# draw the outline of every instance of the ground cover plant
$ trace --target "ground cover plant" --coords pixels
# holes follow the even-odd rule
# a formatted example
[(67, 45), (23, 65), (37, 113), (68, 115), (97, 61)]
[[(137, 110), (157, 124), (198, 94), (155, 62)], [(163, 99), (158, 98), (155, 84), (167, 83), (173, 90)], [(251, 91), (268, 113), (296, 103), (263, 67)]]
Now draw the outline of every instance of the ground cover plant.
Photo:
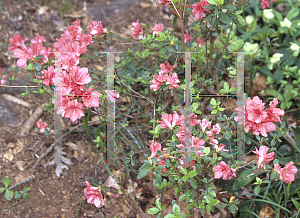
[[(119, 169), (112, 174), (107, 164), (104, 169), (111, 176), (105, 181), (84, 181), (84, 199), (98, 208), (105, 206), (104, 195), (118, 198), (121, 193), (129, 198), (135, 198), (117, 182), (119, 172), (126, 169), (126, 175), (140, 180), (146, 178), (156, 192), (155, 201), (139, 216), (172, 217), (297, 217), (300, 209), (298, 187), (299, 128), (295, 122), (295, 131), (288, 124), (288, 114), (292, 112), (296, 122), (299, 116), (299, 89), (300, 67), (297, 58), (299, 54), (299, 1), (266, 1), (229, 1), (217, 0), (201, 1), (159, 0), (152, 3), (165, 8), (173, 20), (173, 25), (180, 24), (180, 33), (178, 37), (165, 26), (159, 15), (155, 25), (132, 21), (131, 41), (138, 41), (137, 45), (118, 55), (115, 67), (115, 90), (106, 90), (105, 82), (110, 82), (106, 74), (111, 71), (105, 62), (109, 56), (96, 50), (91, 55), (87, 55), (93, 44), (101, 43), (113, 44), (114, 37), (120, 37), (109, 27), (104, 27), (101, 21), (92, 21), (83, 27), (80, 18), (73, 22), (50, 48), (44, 47), (45, 37), (37, 33), (33, 39), (28, 39), (16, 34), (10, 40), (9, 50), (18, 58), (16, 65), (30, 72), (33, 81), (39, 85), (37, 93), (48, 101), (45, 105), (47, 111), (57, 113), (73, 122), (82, 122), (83, 132), (93, 141), (95, 151), (105, 153), (107, 138), (100, 133), (106, 128), (103, 117), (108, 119), (111, 105), (115, 105), (115, 121), (119, 124), (115, 130), (115, 164)], [(45, 166), (55, 165), (56, 176), (60, 176), (70, 162), (56, 146), (54, 160), (47, 162)], [(237, 142), (238, 124), (244, 129), (245, 159), (237, 160)], [(39, 120), (35, 123), (39, 129), (44, 129), (45, 136), (49, 137), (53, 128), (53, 120)], [(241, 60), (237, 61), (236, 52), (245, 52), (242, 72), (245, 85), (242, 90), (238, 86), (239, 68)], [(89, 58), (97, 61), (104, 66), (101, 71), (81, 64), (83, 60)], [(89, 127), (89, 118), (91, 113), (96, 113), (101, 126)], [(57, 74), (55, 62), (59, 52), (61, 80), (56, 79)], [(9, 86), (10, 79), (2, 71), (1, 86)], [(163, 201), (162, 195), (171, 189), (175, 198)], [(191, 67), (191, 82), (187, 85), (186, 71)], [(240, 92), (245, 93), (243, 101), (234, 100)], [(32, 93), (27, 87), (22, 96), (27, 98)], [(187, 93), (191, 95), (191, 105), (186, 105)], [(103, 155), (99, 155), (100, 161), (104, 162)], [(119, 99), (127, 105), (118, 104)], [(16, 198), (22, 196), (16, 192)]]

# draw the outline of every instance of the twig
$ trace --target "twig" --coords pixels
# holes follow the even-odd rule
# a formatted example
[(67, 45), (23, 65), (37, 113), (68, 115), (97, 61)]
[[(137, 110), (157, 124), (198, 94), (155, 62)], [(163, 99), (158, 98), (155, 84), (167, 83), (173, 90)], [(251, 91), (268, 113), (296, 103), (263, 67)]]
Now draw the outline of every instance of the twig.
[(31, 108), (31, 105), (27, 102), (21, 99), (15, 97), (9, 94), (2, 94), (3, 98), (14, 103), (19, 104), (25, 107), (30, 108)]
[(26, 121), (21, 131), (21, 136), (26, 136), (30, 133), (29, 132), (34, 125), (35, 123), (42, 114), (44, 110), (44, 105), (46, 104), (42, 104), (42, 105), (38, 107), (35, 111)]
[[(8, 188), (10, 190), (16, 188), (16, 187), (25, 183), (35, 178), (35, 177), (36, 176), (32, 175), (30, 176), (24, 180), (16, 184), (15, 185)], [(4, 191), (1, 191), (3, 192), (0, 192), (1, 195)]]

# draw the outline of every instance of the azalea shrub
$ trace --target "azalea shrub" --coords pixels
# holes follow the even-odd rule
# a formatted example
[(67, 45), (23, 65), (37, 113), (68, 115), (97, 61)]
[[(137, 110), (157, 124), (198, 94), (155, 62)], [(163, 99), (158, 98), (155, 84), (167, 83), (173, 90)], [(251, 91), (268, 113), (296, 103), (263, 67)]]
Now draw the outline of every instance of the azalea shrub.
[[(284, 19), (280, 13), (271, 7), (275, 5), (275, 1), (262, 0), (259, 6), (256, 2), (213, 0), (201, 0), (181, 1), (159, 0), (153, 2), (167, 7), (175, 25), (179, 21), (188, 28), (185, 33), (183, 25), (181, 40), (161, 23), (150, 26), (137, 20), (132, 23), (132, 39), (137, 42), (137, 46), (120, 55), (120, 60), (117, 64), (117, 78), (115, 92), (108, 90), (96, 83), (105, 80), (104, 70), (99, 72), (80, 65), (80, 61), (96, 39), (101, 42), (116, 35), (108, 28), (103, 28), (102, 21), (92, 21), (85, 28), (81, 27), (79, 19), (74, 22), (50, 48), (44, 47), (45, 37), (38, 34), (30, 42), (17, 34), (10, 39), (11, 45), (8, 49), (18, 58), (17, 66), (32, 72), (36, 78), (32, 80), (39, 83), (39, 93), (44, 96), (45, 90), (53, 96), (47, 107), (48, 111), (61, 110), (62, 117), (68, 118), (73, 122), (85, 116), (84, 110), (106, 105), (105, 100), (99, 105), (103, 93), (109, 101), (113, 101), (137, 87), (134, 92), (154, 105), (152, 120), (147, 120), (154, 128), (148, 132), (152, 139), (148, 146), (151, 152), (140, 167), (137, 178), (141, 179), (151, 172), (154, 186), (161, 191), (172, 188), (181, 201), (185, 200), (187, 208), (180, 208), (176, 202), (172, 203), (173, 211), (165, 217), (187, 217), (193, 214), (195, 208), (204, 214), (227, 206), (232, 213), (238, 212), (238, 198), (217, 200), (216, 180), (234, 180), (234, 187), (238, 190), (256, 178), (255, 195), (260, 193), (262, 183), (282, 182), (291, 184), (295, 179), (297, 168), (292, 160), (284, 164), (276, 156), (282, 137), (288, 132), (280, 118), (285, 114), (284, 109), (291, 107), (294, 102), (293, 97), (287, 98), (291, 93), (298, 98), (298, 82), (293, 83), (294, 87), (284, 88), (290, 90), (281, 95), (281, 89), (268, 91), (273, 97), (269, 98), (269, 107), (265, 108), (265, 103), (257, 96), (246, 98), (244, 106), (238, 106), (235, 113), (228, 116), (224, 114), (223, 102), (214, 97), (201, 108), (199, 102), (203, 97), (193, 99), (191, 107), (192, 111), (187, 115), (181, 110), (185, 91), (184, 76), (185, 62), (177, 53), (198, 51), (191, 54), (192, 64), (192, 94), (203, 93), (211, 91), (220, 94), (233, 94), (238, 91), (234, 85), (237, 72), (236, 56), (230, 52), (243, 50), (250, 53), (245, 53), (245, 70), (250, 88), (257, 70), (268, 76), (268, 84), (285, 84), (280, 70), (285, 64), (291, 67), (284, 67), (286, 77), (299, 78), (299, 64), (292, 67), (296, 62), (298, 41), (293, 42), (289, 48), (282, 41), (288, 39), (295, 39), (299, 34), (296, 18), (300, 10), (293, 6)], [(245, 142), (249, 145), (247, 149), (258, 157), (257, 164), (237, 161), (234, 148), (236, 133), (233, 129), (242, 124), (246, 133)], [(105, 204), (101, 186), (95, 187), (85, 181), (85, 199), (97, 207)], [(54, 52), (61, 52), (62, 85), (61, 95), (54, 95), (56, 86), (54, 60)], [(146, 212), (161, 217), (166, 206), (161, 204), (161, 199), (155, 199), (156, 207), (151, 208)], [(171, 107), (163, 107), (164, 101), (169, 95), (180, 101)], [(48, 124), (40, 120), (35, 124), (42, 129), (46, 129)], [(282, 46), (283, 54), (274, 52), (269, 48)], [(90, 57), (101, 62), (101, 56), (97, 51)], [(1, 85), (6, 84), (6, 75), (1, 76)], [(258, 176), (267, 173), (269, 179), (263, 180)], [(129, 158), (125, 158), (123, 163), (130, 164)], [(251, 16), (253, 9), (258, 17)], [(24, 96), (30, 94), (28, 88)], [(247, 15), (244, 20), (242, 13)], [(280, 63), (282, 57), (285, 62)], [(213, 115), (213, 119), (206, 116)]]

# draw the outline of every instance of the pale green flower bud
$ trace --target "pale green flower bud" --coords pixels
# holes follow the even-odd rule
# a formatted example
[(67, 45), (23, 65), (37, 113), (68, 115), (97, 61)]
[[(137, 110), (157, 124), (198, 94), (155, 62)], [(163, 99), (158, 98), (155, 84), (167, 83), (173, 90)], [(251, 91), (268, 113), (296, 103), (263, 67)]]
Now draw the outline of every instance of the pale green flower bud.
[(291, 21), (290, 21), (286, 18), (283, 19), (285, 20), (280, 22), (281, 26), (282, 27), (286, 27), (290, 28), (291, 24)]
[(255, 19), (252, 15), (248, 15), (247, 17), (246, 15), (245, 21), (248, 25), (247, 27), (247, 31), (250, 32), (252, 32), (255, 28), (257, 24), (256, 20)]
[(293, 56), (296, 57), (297, 57), (300, 51), (300, 48), (298, 44), (294, 43), (289, 43), (291, 44), (290, 48), (293, 52), (294, 50)]
[(276, 53), (270, 58), (270, 62), (272, 63), (268, 64), (268, 67), (271, 71), (273, 68), (273, 64), (278, 63), (276, 62), (280, 61), (280, 57), (284, 56), (282, 55), (284, 54)]
[(248, 42), (246, 42), (243, 47), (244, 51), (248, 53), (244, 53), (246, 54), (250, 54), (248, 55), (252, 56), (256, 53), (257, 56), (260, 52), (261, 51), (257, 49), (259, 49), (259, 44), (257, 43), (252, 44)]

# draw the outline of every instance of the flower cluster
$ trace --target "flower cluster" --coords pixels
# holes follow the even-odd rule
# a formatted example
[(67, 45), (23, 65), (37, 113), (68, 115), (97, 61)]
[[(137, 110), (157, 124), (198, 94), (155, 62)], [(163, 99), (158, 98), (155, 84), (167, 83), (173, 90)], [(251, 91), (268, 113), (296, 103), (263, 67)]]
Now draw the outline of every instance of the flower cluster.
[(101, 206), (99, 205), (104, 205), (104, 202), (103, 197), (101, 193), (101, 191), (98, 187), (94, 187), (90, 185), (88, 181), (84, 181), (86, 182), (82, 182), (86, 185), (86, 188), (84, 190), (85, 197), (84, 200), (87, 199), (87, 202), (93, 204), (97, 207)]
[(276, 97), (269, 103), (269, 108), (264, 112), (264, 108), (265, 103), (263, 103), (257, 95), (253, 99), (247, 98), (245, 105), (245, 111), (243, 106), (237, 107), (236, 110), (239, 115), (234, 118), (238, 123), (239, 125), (243, 125), (243, 118), (245, 115), (245, 132), (248, 133), (250, 128), (255, 136), (260, 134), (265, 137), (267, 137), (267, 132), (276, 131), (276, 126), (273, 122), (281, 122), (280, 117), (284, 115), (284, 111), (275, 106), (279, 103)]
[[(55, 106), (56, 110), (60, 109), (63, 117), (70, 118), (74, 122), (78, 119), (84, 116), (82, 108), (84, 107), (89, 108), (99, 106), (99, 101), (100, 93), (84, 86), (92, 81), (92, 80), (86, 67), (79, 67), (80, 56), (86, 52), (89, 45), (93, 43), (92, 38), (94, 36), (100, 36), (108, 30), (104, 29), (101, 21), (93, 21), (88, 24), (88, 31), (85, 33), (80, 25), (80, 21), (78, 18), (73, 24), (68, 26), (68, 28), (53, 45), (53, 50), (51, 47), (47, 48), (43, 47), (41, 43), (46, 42), (45, 37), (38, 34), (36, 34), (34, 39), (31, 39), (31, 43), (29, 47), (26, 47), (25, 43), (28, 39), (23, 39), (21, 35), (16, 34), (13, 38), (9, 39), (12, 45), (7, 49), (13, 51), (14, 55), (20, 59), (17, 62), (17, 66), (23, 68), (27, 67), (27, 60), (39, 62), (42, 66), (45, 63), (50, 63), (49, 58), (56, 52), (60, 53), (62, 70), (61, 75), (61, 81), (56, 81), (54, 77), (55, 73), (55, 70), (53, 66), (49, 66), (47, 70), (42, 70), (41, 72), (42, 76), (36, 76), (42, 80), (44, 85), (52, 85), (56, 86), (62, 81), (61, 97), (57, 92), (56, 95), (56, 99), (52, 102)], [(35, 59), (40, 55), (44, 55), (42, 61)], [(81, 99), (77, 97), (82, 96)]]
[(153, 76), (154, 80), (151, 81), (150, 89), (152, 89), (155, 91), (157, 91), (160, 87), (162, 83), (166, 82), (167, 85), (169, 85), (169, 89), (179, 88), (179, 85), (176, 83), (180, 83), (180, 82), (176, 73), (174, 73), (170, 76), (168, 76), (177, 66), (178, 65), (174, 65), (173, 68), (167, 61), (166, 64), (160, 64), (161, 71), (160, 69), (159, 74), (160, 75), (155, 75)]
[(211, 12), (203, 7), (205, 7), (206, 6), (210, 4), (205, 0), (200, 0), (200, 2), (196, 2), (198, 3), (192, 5), (193, 10), (192, 11), (192, 12), (195, 17), (195, 18), (204, 19), (202, 18), (206, 17), (205, 12)]
[[(269, 8), (270, 4), (271, 3), (267, 0), (261, 0), (261, 5), (262, 9)], [(276, 1), (278, 0), (269, 0), (272, 2)], [(240, 0), (243, 2), (244, 4), (244, 0)]]
[[(183, 160), (187, 157), (187, 153), (182, 150), (183, 147), (186, 152), (188, 147), (194, 147), (196, 151), (197, 156), (206, 154), (198, 149), (203, 149), (206, 147), (202, 145), (204, 145), (206, 141), (205, 139), (200, 139), (197, 137), (191, 135), (191, 132), (187, 126), (184, 122), (185, 118), (188, 125), (195, 126), (199, 124), (202, 129), (203, 134), (206, 129), (210, 128), (212, 123), (205, 119), (201, 120), (203, 121), (197, 119), (197, 115), (191, 112), (191, 116), (187, 117), (183, 115), (178, 115), (176, 111), (174, 111), (173, 114), (169, 114), (165, 113), (162, 117), (162, 120), (157, 120), (161, 128), (169, 128), (172, 130), (174, 127), (179, 126), (178, 133), (177, 131), (176, 135), (181, 144), (175, 146), (181, 149), (178, 151), (184, 155), (178, 159), (181, 165), (177, 168), (183, 167), (187, 167), (191, 166), (195, 170), (196, 170), (194, 165), (197, 160), (193, 160), (189, 163), (185, 163)], [(165, 165), (166, 159), (170, 157), (167, 155), (165, 150), (161, 150), (161, 144), (153, 141), (151, 145), (150, 144), (151, 155), (149, 158), (157, 157), (159, 161), (158, 165)], [(218, 141), (215, 137), (221, 132), (220, 123), (216, 123), (211, 130), (206, 132), (209, 138), (209, 143), (213, 145), (217, 152), (224, 150), (225, 151), (229, 151), (224, 149), (225, 145), (221, 144), (217, 147)], [(192, 145), (189, 146), (185, 141), (185, 135), (190, 135), (192, 139)], [(159, 156), (155, 154), (159, 150), (164, 153), (164, 156)], [(163, 167), (162, 171), (167, 171), (167, 169)], [(164, 157), (164, 159), (160, 159)]]

